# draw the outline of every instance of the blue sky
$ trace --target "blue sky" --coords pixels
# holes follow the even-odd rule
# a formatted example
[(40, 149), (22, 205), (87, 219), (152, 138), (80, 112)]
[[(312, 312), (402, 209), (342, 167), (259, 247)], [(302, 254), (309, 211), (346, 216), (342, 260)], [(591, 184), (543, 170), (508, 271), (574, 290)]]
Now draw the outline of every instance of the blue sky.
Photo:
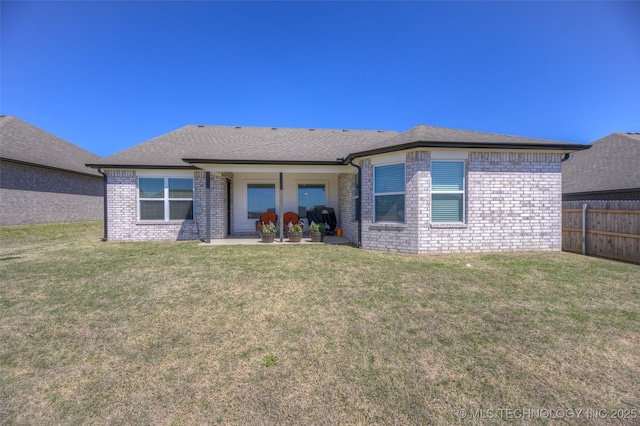
[(96, 2), (1, 2), (0, 113), (20, 118), (99, 155), (109, 155), (188, 124), (357, 129), (389, 129), (401, 131), (422, 124), (574, 142), (588, 143), (617, 131), (640, 132), (640, 2), (457, 2), (206, 2)]

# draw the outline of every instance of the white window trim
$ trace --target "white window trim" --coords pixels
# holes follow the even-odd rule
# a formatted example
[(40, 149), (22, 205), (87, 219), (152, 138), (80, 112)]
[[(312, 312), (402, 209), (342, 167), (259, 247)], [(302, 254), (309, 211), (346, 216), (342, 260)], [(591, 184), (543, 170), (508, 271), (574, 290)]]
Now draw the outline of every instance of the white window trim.
[[(431, 186), (430, 190), (431, 196), (430, 204), (433, 205), (433, 194), (462, 194), (462, 221), (448, 222), (433, 222), (432, 210), (430, 213), (431, 224), (436, 226), (441, 225), (455, 225), (466, 224), (466, 197), (467, 185), (466, 181), (467, 161), (460, 159), (433, 159), (432, 157), (431, 163), (440, 162), (463, 163), (463, 175), (462, 177), (463, 189), (455, 191), (433, 191), (433, 178), (430, 179)], [(433, 170), (431, 166), (429, 170)]]
[[(373, 218), (373, 222), (376, 223), (401, 224), (406, 222), (406, 162), (402, 161), (403, 162), (384, 163), (380, 163), (373, 166)], [(375, 189), (376, 187), (376, 168), (383, 166), (396, 165), (400, 164), (404, 165), (404, 178), (403, 182), (405, 191), (399, 192), (393, 192), (377, 193)], [(376, 196), (390, 196), (392, 195), (405, 195), (404, 204), (405, 209), (404, 220), (400, 222), (390, 221), (377, 221), (376, 214)]]
[[(195, 180), (192, 174), (187, 175), (183, 174), (169, 175), (171, 176), (156, 174), (158, 173), (145, 173), (137, 176), (137, 185), (136, 189), (137, 201), (137, 221), (144, 223), (162, 222), (165, 223), (174, 223), (191, 222), (195, 221), (195, 205), (194, 201), (195, 189)], [(192, 198), (170, 198), (169, 193), (168, 180), (171, 178), (186, 179), (192, 179)], [(146, 198), (140, 197), (140, 179), (164, 179), (163, 198)], [(163, 201), (164, 219), (141, 219), (141, 201)], [(187, 200), (191, 200), (192, 204), (192, 219), (170, 219), (170, 201), (184, 201)]]

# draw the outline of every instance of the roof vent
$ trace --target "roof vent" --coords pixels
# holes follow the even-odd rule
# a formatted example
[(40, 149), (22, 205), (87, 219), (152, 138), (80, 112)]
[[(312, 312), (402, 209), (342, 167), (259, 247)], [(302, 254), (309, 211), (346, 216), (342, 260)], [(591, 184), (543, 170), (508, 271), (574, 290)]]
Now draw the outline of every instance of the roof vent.
[(316, 130), (312, 128), (310, 129), (308, 130), (310, 131), (314, 131)]
[(277, 130), (277, 128), (273, 127), (272, 126), (271, 130)]
[(349, 131), (345, 129), (341, 130), (344, 132), (348, 132)]
[(198, 127), (202, 128), (206, 126), (203, 125), (198, 125)]
[(235, 126), (236, 129), (240, 129), (243, 127), (239, 126)]

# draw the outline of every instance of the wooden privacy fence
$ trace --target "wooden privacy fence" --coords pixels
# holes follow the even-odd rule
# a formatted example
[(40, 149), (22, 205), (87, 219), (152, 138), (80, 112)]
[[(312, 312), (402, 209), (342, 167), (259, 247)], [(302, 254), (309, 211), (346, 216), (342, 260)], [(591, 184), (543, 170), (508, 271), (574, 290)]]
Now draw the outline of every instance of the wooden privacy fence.
[(606, 201), (563, 201), (562, 220), (562, 249), (566, 251), (598, 256), (637, 263), (640, 263), (640, 201)]

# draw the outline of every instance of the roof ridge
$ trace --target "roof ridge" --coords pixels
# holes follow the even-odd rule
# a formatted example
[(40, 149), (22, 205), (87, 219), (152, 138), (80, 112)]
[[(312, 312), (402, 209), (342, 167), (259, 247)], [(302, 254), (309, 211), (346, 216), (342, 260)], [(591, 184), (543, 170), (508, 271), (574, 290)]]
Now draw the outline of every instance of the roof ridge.
[(2, 120), (0, 120), (0, 127), (2, 127), (8, 123), (9, 123), (17, 118), (16, 116), (10, 115), (0, 115), (0, 118), (2, 118)]
[(438, 129), (448, 130), (460, 132), (460, 131), (465, 132), (481, 134), (500, 136), (505, 137), (527, 139), (534, 139), (544, 141), (557, 142), (561, 142), (553, 139), (535, 137), (529, 136), (523, 136), (504, 133), (498, 133), (490, 131), (473, 130), (456, 128), (428, 125), (421, 124), (415, 127), (423, 126)]
[(640, 132), (615, 132), (614, 134), (624, 137), (626, 139), (636, 142), (640, 141)]
[(396, 130), (390, 129), (358, 129), (350, 128), (346, 129), (342, 128), (310, 127), (289, 127), (267, 126), (255, 126), (249, 125), (245, 126), (233, 125), (221, 125), (215, 124), (211, 125), (205, 124), (189, 124), (182, 127), (197, 127), (204, 128), (208, 127), (223, 128), (250, 129), (259, 129), (282, 130), (299, 130), (322, 131), (332, 131), (341, 132), (345, 131), (364, 132), (389, 132), (400, 133)]

